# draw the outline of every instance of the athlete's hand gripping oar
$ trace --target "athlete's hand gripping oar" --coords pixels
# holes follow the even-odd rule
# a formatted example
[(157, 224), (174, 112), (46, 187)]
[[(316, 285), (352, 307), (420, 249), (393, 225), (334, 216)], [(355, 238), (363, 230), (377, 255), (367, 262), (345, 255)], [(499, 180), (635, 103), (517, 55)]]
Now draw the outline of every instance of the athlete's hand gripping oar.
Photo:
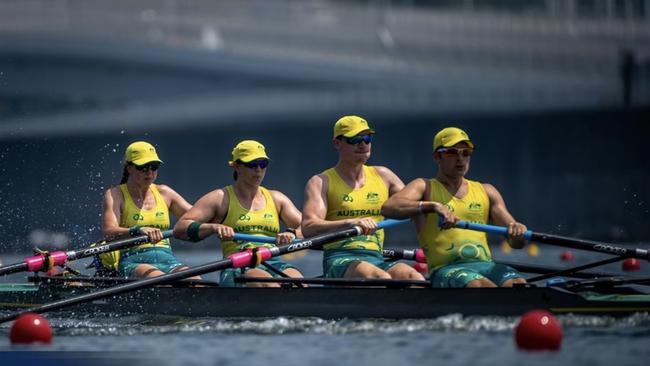
[[(425, 263), (426, 259), (421, 249), (384, 249), (382, 255), (387, 258), (396, 259), (414, 260), (418, 262)], [(276, 244), (276, 237), (236, 233), (234, 239), (259, 243), (263, 243)], [(411, 220), (403, 220), (387, 219), (382, 221), (381, 220), (382, 227), (393, 226), (411, 222)], [(299, 242), (299, 239), (295, 239), (293, 242)], [(321, 248), (312, 248), (316, 250)]]
[[(122, 249), (148, 242), (149, 238), (145, 235), (124, 239), (108, 242), (92, 247), (67, 251), (57, 251), (49, 253), (42, 253), (29, 257), (25, 258), (23, 262), (1, 267), (0, 268), (0, 276), (25, 271), (31, 272), (36, 271), (46, 271), (55, 266), (59, 265), (63, 265), (70, 261), (92, 256), (93, 255)], [(168, 238), (172, 236), (172, 230), (167, 230), (162, 232), (164, 238)]]
[[(277, 256), (292, 252), (308, 249), (322, 245), (328, 242), (360, 235), (361, 229), (355, 226), (341, 231), (320, 235), (285, 246), (271, 248), (259, 247), (255, 252), (251, 250), (235, 253), (225, 259), (209, 263), (156, 277), (147, 278), (129, 283), (58, 301), (24, 311), (0, 317), (0, 323), (13, 320), (22, 314), (29, 312), (41, 313), (107, 297), (133, 291), (151, 286), (165, 284), (186, 278), (233, 267), (239, 268), (264, 261)], [(377, 227), (384, 228), (393, 225), (380, 222)]]
[[(647, 249), (632, 248), (634, 249), (620, 247), (612, 244), (588, 240), (567, 237), (549, 234), (534, 232), (528, 229), (524, 234), (524, 239), (528, 241), (532, 241), (544, 243), (552, 245), (577, 249), (614, 255), (627, 258), (633, 258), (642, 259), (650, 261), (650, 253)], [(455, 226), (458, 228), (466, 229), (501, 235), (507, 235), (508, 228), (493, 225), (473, 223), (463, 221), (459, 221)]]

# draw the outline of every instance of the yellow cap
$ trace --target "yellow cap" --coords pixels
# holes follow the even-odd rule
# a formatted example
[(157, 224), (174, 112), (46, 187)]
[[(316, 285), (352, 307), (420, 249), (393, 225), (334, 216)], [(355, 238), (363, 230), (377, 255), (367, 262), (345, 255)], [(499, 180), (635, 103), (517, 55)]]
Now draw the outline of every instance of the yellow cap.
[(467, 142), (470, 147), (474, 149), (474, 145), (471, 141), (467, 133), (459, 128), (453, 127), (447, 127), (437, 133), (434, 138), (433, 143), (433, 149), (434, 151), (441, 147), (450, 147), (460, 142)]
[(228, 162), (231, 167), (235, 161), (250, 162), (262, 158), (270, 160), (265, 151), (265, 147), (260, 143), (256, 141), (252, 140), (245, 140), (238, 143), (232, 151), (232, 160)]
[(371, 133), (376, 133), (373, 129), (370, 128), (366, 120), (360, 117), (352, 115), (341, 117), (335, 124), (334, 127), (334, 134), (333, 138), (337, 138), (338, 136), (351, 137), (355, 136), (362, 132), (367, 131)]
[(158, 162), (162, 163), (157, 154), (154, 146), (147, 142), (143, 141), (138, 141), (130, 144), (127, 148), (125, 152), (124, 161), (135, 164), (140, 166), (152, 162)]

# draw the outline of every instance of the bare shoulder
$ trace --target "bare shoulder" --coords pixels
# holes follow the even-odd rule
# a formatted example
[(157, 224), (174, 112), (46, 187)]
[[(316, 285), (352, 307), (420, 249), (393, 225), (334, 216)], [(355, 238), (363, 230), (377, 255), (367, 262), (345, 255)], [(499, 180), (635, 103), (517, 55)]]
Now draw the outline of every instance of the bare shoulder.
[(496, 192), (498, 193), (498, 191), (492, 184), (488, 183), (481, 183), (481, 184), (485, 190), (488, 194)]
[(313, 176), (308, 180), (306, 184), (306, 188), (307, 190), (318, 189), (324, 189), (328, 184), (328, 176), (325, 174), (321, 173)]
[(379, 174), (383, 176), (386, 175), (391, 175), (395, 176), (396, 175), (392, 170), (387, 167), (383, 166), (372, 166)]
[(269, 189), (269, 192), (274, 201), (278, 202), (281, 201), (288, 200), (289, 198), (283, 193), (277, 190), (273, 190)]
[(172, 188), (166, 185), (162, 184), (156, 184), (156, 187), (160, 193), (164, 196), (178, 194)]
[(107, 198), (118, 199), (123, 197), (120, 187), (119, 186), (115, 186), (108, 188), (105, 192), (105, 197)]

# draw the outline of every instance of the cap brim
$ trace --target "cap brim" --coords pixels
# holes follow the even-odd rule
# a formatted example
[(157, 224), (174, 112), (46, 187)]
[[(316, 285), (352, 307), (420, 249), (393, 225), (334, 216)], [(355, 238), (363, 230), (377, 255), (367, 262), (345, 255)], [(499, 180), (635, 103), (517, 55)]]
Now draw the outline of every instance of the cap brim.
[(141, 166), (149, 163), (154, 162), (163, 163), (163, 161), (159, 159), (141, 158), (143, 159), (136, 159), (130, 162), (131, 163), (135, 165)]
[(348, 132), (342, 135), (345, 137), (353, 137), (363, 132), (368, 132), (374, 134), (375, 132), (376, 131), (370, 128), (360, 128)]
[(474, 144), (471, 141), (471, 140), (460, 137), (460, 138), (453, 139), (449, 141), (445, 144), (443, 144), (437, 147), (436, 150), (439, 148), (444, 147), (451, 147), (461, 142), (465, 142), (472, 148), (474, 148)]
[[(255, 155), (249, 156), (245, 158), (241, 158), (237, 160), (239, 160), (246, 163), (256, 160), (261, 159), (265, 159), (270, 160), (270, 158), (265, 154), (257, 154)], [(234, 161), (229, 161), (229, 165), (231, 165), (231, 167), (234, 163)]]

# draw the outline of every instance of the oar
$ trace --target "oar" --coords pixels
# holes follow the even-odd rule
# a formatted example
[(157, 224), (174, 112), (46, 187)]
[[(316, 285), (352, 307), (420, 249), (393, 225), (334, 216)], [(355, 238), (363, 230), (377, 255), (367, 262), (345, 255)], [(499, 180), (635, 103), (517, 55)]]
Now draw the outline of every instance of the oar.
[[(319, 246), (329, 242), (359, 235), (362, 230), (358, 227), (352, 227), (341, 231), (324, 234), (300, 241), (286, 246), (269, 248), (261, 247), (255, 252), (249, 250), (232, 254), (228, 258), (156, 277), (152, 277), (71, 298), (65, 299), (5, 316), (0, 317), (0, 323), (10, 321), (27, 312), (41, 313), (107, 297), (133, 291), (151, 286), (166, 284), (186, 278), (229, 268), (238, 268), (249, 266), (255, 258), (259, 262), (281, 255)], [(378, 227), (385, 228), (396, 225), (392, 222), (383, 221), (378, 223)], [(236, 236), (234, 240), (242, 240)]]
[[(23, 262), (18, 263), (2, 267), (0, 267), (0, 276), (24, 271), (33, 272), (51, 268), (58, 265), (63, 265), (69, 261), (75, 260), (103, 253), (122, 249), (134, 246), (139, 244), (149, 242), (148, 236), (143, 235), (135, 237), (108, 242), (102, 245), (81, 249), (66, 251), (68, 252), (61, 251), (39, 254), (25, 258)], [(167, 230), (162, 232), (164, 238), (168, 238), (172, 236), (172, 230)]]
[[(421, 249), (383, 249), (383, 256), (388, 258), (397, 259), (413, 260), (424, 263), (426, 259)], [(235, 240), (240, 240), (261, 243), (265, 243), (276, 244), (276, 238), (267, 236), (236, 233)], [(381, 222), (383, 227), (404, 224), (410, 222), (410, 220), (403, 220), (387, 219)], [(301, 241), (297, 239), (292, 242)], [(320, 248), (311, 248), (315, 250)]]
[[(525, 239), (557, 246), (566, 247), (582, 250), (602, 253), (614, 255), (626, 258), (633, 258), (642, 259), (650, 261), (650, 253), (647, 249), (632, 248), (625, 248), (607, 243), (548, 234), (534, 232), (528, 229), (524, 234)], [(507, 228), (499, 226), (484, 224), (472, 223), (464, 221), (459, 221), (456, 225), (457, 228), (479, 231), (501, 235), (507, 235)]]

